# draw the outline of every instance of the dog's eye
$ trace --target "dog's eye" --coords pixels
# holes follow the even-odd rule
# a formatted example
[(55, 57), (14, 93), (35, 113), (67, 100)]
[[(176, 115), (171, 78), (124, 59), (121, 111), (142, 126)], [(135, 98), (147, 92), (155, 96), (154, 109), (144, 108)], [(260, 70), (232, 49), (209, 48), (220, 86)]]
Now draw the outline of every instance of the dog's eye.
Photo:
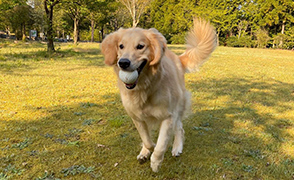
[(120, 49), (123, 49), (124, 47), (123, 43), (122, 45), (121, 43), (119, 46)]
[(136, 48), (139, 50), (143, 49), (145, 46), (145, 45), (138, 44)]

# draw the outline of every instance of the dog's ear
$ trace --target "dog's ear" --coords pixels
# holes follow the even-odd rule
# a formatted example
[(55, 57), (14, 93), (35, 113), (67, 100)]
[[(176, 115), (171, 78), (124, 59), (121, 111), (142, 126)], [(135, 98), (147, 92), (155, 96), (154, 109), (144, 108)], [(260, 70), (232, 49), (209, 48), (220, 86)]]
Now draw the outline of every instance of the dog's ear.
[(117, 31), (108, 35), (102, 42), (101, 45), (101, 49), (103, 56), (104, 54), (105, 61), (104, 59), (105, 64), (110, 66), (116, 64), (117, 57), (118, 43), (120, 36), (121, 38), (121, 33), (125, 30), (123, 29), (122, 28)]
[(159, 31), (154, 28), (150, 28), (152, 29), (147, 30), (147, 38), (149, 39), (150, 43), (153, 53), (153, 55), (151, 61), (149, 65), (152, 66), (158, 64), (164, 53), (167, 46), (167, 42), (165, 38)]

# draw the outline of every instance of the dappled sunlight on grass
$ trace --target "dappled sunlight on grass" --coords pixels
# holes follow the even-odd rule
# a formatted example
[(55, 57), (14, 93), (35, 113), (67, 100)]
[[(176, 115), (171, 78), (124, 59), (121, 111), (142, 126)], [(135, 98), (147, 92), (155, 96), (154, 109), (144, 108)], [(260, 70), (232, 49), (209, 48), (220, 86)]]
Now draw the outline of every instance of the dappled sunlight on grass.
[[(131, 120), (126, 114), (121, 103), (118, 89), (116, 87), (116, 78), (112, 68), (104, 65), (98, 44), (82, 43), (77, 46), (65, 43), (56, 45), (58, 52), (48, 55), (44, 44), (1, 45), (0, 56), (0, 179), (37, 179), (55, 178), (68, 179), (143, 179), (202, 179), (292, 179), (294, 170), (294, 158), (293, 154), (294, 142), (294, 52), (290, 51), (217, 47), (210, 60), (196, 73), (186, 74), (186, 86), (192, 93), (192, 111), (190, 116), (183, 121), (186, 138), (183, 155), (178, 158), (172, 157), (169, 148), (159, 174), (152, 173), (148, 163), (141, 165), (135, 160), (140, 148), (140, 138)], [(178, 54), (182, 53), (186, 47), (180, 45), (168, 45)]]

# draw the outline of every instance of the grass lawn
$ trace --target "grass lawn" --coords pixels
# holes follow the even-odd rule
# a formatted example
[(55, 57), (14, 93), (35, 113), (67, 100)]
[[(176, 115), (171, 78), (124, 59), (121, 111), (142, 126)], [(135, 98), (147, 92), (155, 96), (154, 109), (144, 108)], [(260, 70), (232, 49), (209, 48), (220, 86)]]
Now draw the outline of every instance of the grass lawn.
[[(15, 43), (0, 40), (0, 179), (107, 179), (209, 179), (294, 179), (294, 51), (218, 47), (209, 60), (198, 73), (186, 74), (186, 86), (192, 93), (192, 114), (183, 121), (186, 139), (182, 156), (177, 158), (171, 156), (171, 147), (167, 152), (159, 173), (152, 173), (149, 162), (141, 165), (137, 162), (136, 157), (140, 150), (140, 138), (131, 120), (126, 114), (121, 103), (116, 83), (116, 78), (111, 68), (104, 65), (98, 44), (82, 43), (75, 47), (71, 44), (56, 44), (57, 53), (50, 55), (46, 53), (46, 45), (38, 43)], [(170, 49), (179, 54), (185, 50), (184, 46), (170, 45)]]

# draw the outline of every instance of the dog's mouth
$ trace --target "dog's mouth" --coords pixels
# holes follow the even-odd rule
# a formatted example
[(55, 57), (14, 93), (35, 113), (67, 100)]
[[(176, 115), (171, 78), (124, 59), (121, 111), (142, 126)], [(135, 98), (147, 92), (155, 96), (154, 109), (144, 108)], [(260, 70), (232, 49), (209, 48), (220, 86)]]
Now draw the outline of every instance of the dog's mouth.
[(147, 63), (147, 59), (146, 61), (145, 59), (137, 69), (138, 73), (138, 78), (137, 79), (134, 83), (130, 84), (125, 83), (126, 88), (129, 89), (134, 89), (136, 86), (138, 82), (139, 77), (141, 72)]

